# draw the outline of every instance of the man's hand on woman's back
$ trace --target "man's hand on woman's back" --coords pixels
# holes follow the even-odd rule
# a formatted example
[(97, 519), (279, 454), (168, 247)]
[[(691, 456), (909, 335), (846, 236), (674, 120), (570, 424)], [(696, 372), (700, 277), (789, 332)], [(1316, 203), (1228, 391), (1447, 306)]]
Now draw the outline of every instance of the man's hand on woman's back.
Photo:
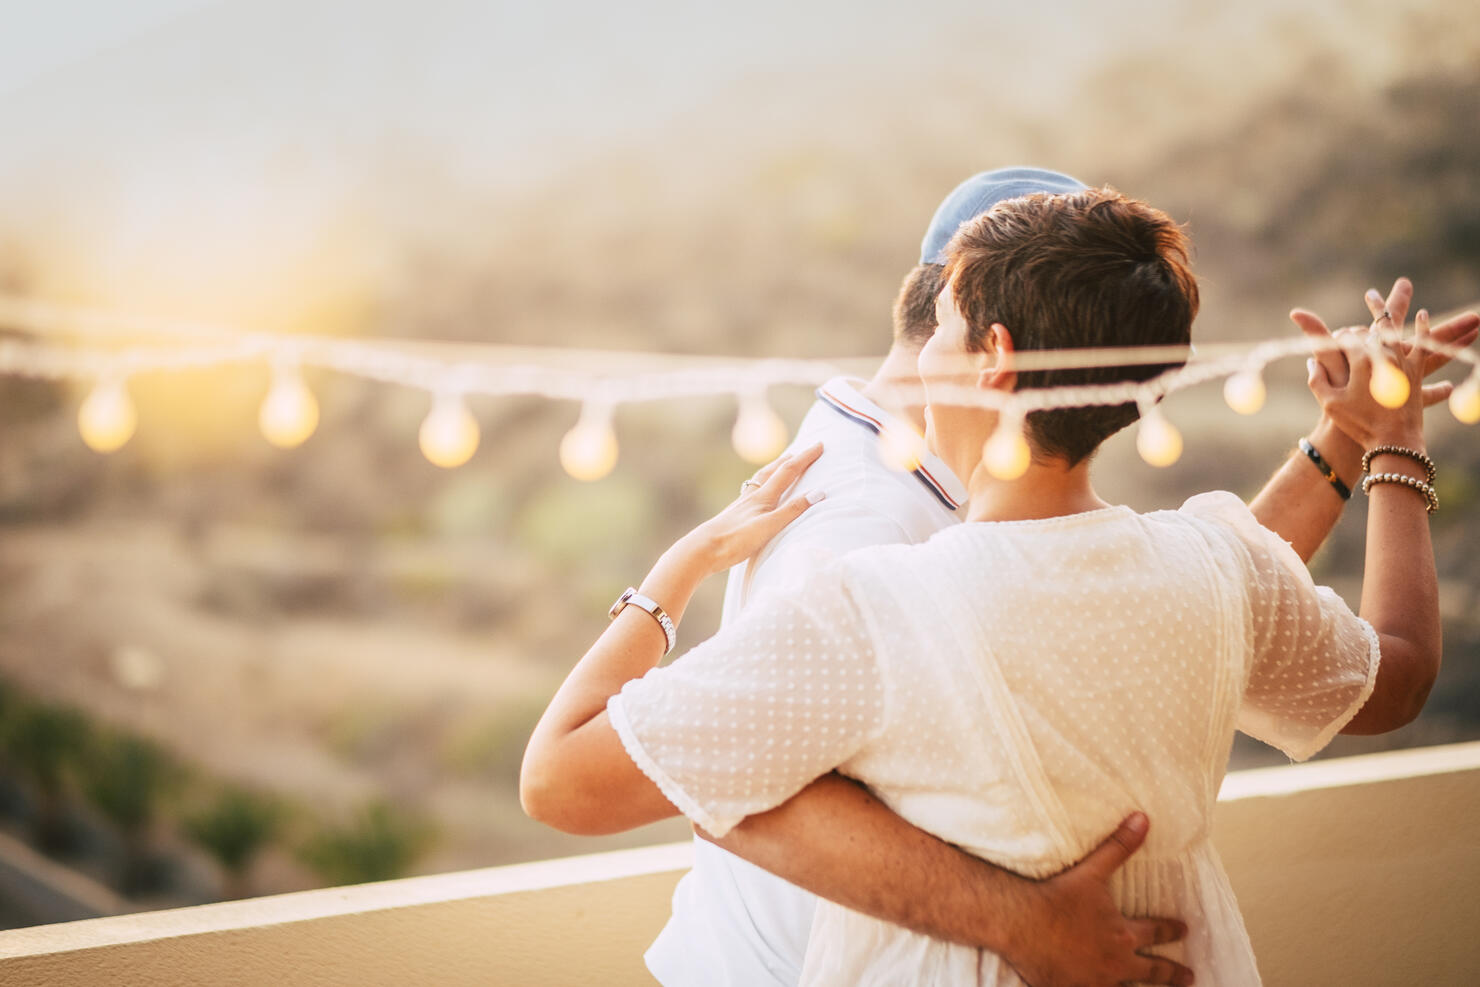
[(1192, 970), (1167, 958), (1142, 953), (1146, 948), (1183, 939), (1188, 931), (1183, 921), (1167, 918), (1129, 918), (1121, 914), (1108, 889), (1111, 878), (1140, 847), (1146, 837), (1148, 822), (1145, 814), (1135, 813), (1083, 860), (1059, 874), (1038, 883), (1033, 905), (1026, 912), (1018, 941), (1002, 953), (1031, 987), (1112, 987), (1127, 982), (1166, 985), (1186, 985), (1194, 982)]

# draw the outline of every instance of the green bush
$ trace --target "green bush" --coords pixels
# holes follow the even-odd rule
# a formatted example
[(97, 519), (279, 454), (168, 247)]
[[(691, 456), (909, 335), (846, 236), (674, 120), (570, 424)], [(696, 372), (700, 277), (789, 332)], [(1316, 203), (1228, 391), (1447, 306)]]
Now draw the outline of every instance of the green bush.
[(185, 835), (212, 856), (226, 873), (226, 897), (235, 898), (248, 896), (247, 874), (256, 855), (276, 837), (282, 826), (285, 811), (279, 802), (245, 789), (232, 786), (223, 789), (208, 806), (183, 818), (182, 827)]
[(92, 732), (87, 720), (75, 710), (46, 703), (28, 703), (13, 695), (8, 697), (5, 715), (0, 720), (0, 759), (19, 775), (31, 790), (35, 800), (35, 811), (32, 821), (32, 835), (38, 846), (47, 851), (65, 850), (73, 842), (66, 821), (67, 796), (74, 774), (90, 745)]
[(177, 762), (158, 745), (138, 737), (111, 733), (95, 738), (82, 762), (83, 789), (91, 805), (127, 837), (134, 837), (146, 831), (155, 818), (162, 800), (175, 791), (183, 780), (183, 770)]
[(348, 823), (342, 826), (328, 825), (304, 844), (299, 851), (299, 858), (330, 885), (346, 885), (393, 879), (404, 875), (433, 841), (433, 832), (427, 823), (397, 810), (387, 802), (377, 801), (366, 806)]

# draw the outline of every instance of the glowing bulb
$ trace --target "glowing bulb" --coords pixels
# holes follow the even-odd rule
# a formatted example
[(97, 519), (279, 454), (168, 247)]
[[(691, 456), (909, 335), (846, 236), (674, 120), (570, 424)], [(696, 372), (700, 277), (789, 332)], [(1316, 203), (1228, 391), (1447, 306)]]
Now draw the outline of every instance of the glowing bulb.
[(990, 474), (999, 480), (1013, 480), (1022, 476), (1027, 470), (1031, 462), (1031, 450), (1023, 434), (1020, 421), (1004, 416), (983, 447), (983, 462)]
[(1370, 386), (1371, 395), (1378, 403), (1387, 408), (1394, 409), (1401, 407), (1407, 402), (1410, 394), (1410, 384), (1406, 375), (1387, 358), (1375, 359)]
[(436, 398), (431, 411), (420, 427), (419, 444), (424, 456), (435, 465), (451, 469), (466, 463), (473, 455), (479, 444), (479, 431), (477, 423), (458, 395), (441, 395)]
[(1474, 424), (1480, 420), (1480, 371), (1473, 373), (1462, 383), (1454, 389), (1449, 398), (1449, 407), (1456, 419), (1465, 424)]
[(315, 430), (319, 420), (318, 403), (296, 369), (282, 369), (275, 372), (273, 383), (259, 410), (259, 426), (264, 437), (273, 445), (283, 449), (290, 449), (301, 445)]
[(96, 452), (110, 453), (123, 446), (134, 433), (137, 422), (136, 412), (122, 380), (107, 380), (99, 383), (85, 400), (79, 410), (78, 420), (79, 430), (84, 442)]
[(1156, 467), (1167, 467), (1179, 459), (1183, 449), (1183, 440), (1178, 430), (1157, 410), (1152, 409), (1144, 412), (1137, 436), (1136, 445), (1141, 457), (1149, 464)]
[(769, 462), (777, 457), (787, 444), (788, 436), (786, 425), (765, 400), (763, 394), (742, 399), (738, 417), (732, 431), (732, 442), (738, 454), (750, 463), (761, 464)]
[(902, 472), (912, 472), (920, 466), (925, 450), (924, 440), (917, 434), (908, 428), (884, 427), (879, 434), (879, 453), (882, 461), (888, 468)]
[(1252, 369), (1238, 372), (1230, 376), (1225, 383), (1224, 398), (1229, 407), (1237, 413), (1243, 415), (1252, 415), (1261, 409), (1266, 399), (1266, 389), (1258, 370)]
[(562, 439), (559, 450), (561, 465), (572, 478), (586, 482), (593, 482), (606, 476), (614, 468), (618, 455), (617, 439), (608, 414), (584, 411), (577, 423)]

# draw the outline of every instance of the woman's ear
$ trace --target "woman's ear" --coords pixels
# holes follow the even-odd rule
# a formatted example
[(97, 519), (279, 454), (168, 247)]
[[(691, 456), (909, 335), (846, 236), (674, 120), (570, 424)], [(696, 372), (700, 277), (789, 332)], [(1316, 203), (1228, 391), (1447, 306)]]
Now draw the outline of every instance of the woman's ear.
[(993, 323), (985, 340), (985, 350), (992, 359), (991, 363), (980, 371), (977, 383), (979, 387), (1012, 392), (1016, 386), (1015, 362), (1013, 356), (1015, 351), (1012, 338), (1007, 328), (999, 323)]

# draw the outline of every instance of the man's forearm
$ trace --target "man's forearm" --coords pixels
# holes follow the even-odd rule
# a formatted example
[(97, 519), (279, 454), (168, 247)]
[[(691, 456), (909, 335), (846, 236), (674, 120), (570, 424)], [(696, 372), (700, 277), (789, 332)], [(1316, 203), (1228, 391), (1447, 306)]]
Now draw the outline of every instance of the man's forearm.
[(909, 824), (859, 785), (836, 774), (824, 776), (777, 809), (748, 818), (715, 844), (820, 896), (860, 912), (939, 938), (1008, 955), (1026, 929), (1031, 927), (1039, 900), (1038, 883), (983, 861)]
[[(1274, 475), (1250, 504), (1251, 511), (1259, 522), (1291, 543), (1303, 561), (1309, 562), (1339, 520), (1346, 502), (1311, 460), (1297, 449)], [(1324, 418), (1309, 435), (1311, 443), (1351, 491), (1357, 485), (1363, 449)]]

